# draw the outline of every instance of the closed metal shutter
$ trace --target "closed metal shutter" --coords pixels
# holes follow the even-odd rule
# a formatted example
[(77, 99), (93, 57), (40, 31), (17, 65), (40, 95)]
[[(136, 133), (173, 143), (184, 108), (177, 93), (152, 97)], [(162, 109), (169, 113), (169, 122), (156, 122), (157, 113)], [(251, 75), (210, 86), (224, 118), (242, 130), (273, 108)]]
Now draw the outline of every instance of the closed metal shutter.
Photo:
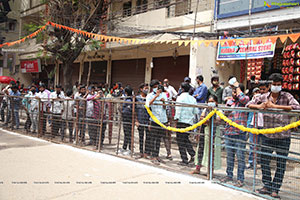
[[(106, 83), (107, 65), (107, 61), (94, 61), (96, 62), (91, 62), (91, 70), (90, 77), (89, 81), (92, 83)], [(82, 84), (88, 84), (87, 82), (89, 70), (89, 62), (85, 62), (84, 64), (84, 68), (82, 78)]]
[(145, 73), (146, 59), (134, 59), (130, 60), (116, 60), (112, 61), (112, 82), (110, 83), (114, 84), (118, 82), (122, 83), (124, 88), (127, 85), (129, 85), (133, 88), (136, 93), (137, 90), (139, 85), (145, 81)]
[(153, 60), (152, 79), (157, 79), (161, 81), (162, 83), (166, 77), (169, 81), (170, 85), (171, 85), (177, 90), (179, 89), (180, 85), (183, 81), (184, 77), (188, 76), (189, 72), (189, 55), (186, 56), (179, 56), (175, 59), (172, 57), (167, 57), (153, 58)]

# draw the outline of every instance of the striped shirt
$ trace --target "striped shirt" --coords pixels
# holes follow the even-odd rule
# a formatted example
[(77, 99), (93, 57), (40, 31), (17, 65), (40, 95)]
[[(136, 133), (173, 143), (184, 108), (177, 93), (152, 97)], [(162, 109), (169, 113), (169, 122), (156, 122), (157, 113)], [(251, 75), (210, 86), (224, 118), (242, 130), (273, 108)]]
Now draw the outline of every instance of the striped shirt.
[[(248, 113), (247, 112), (237, 111), (233, 111), (229, 114), (228, 118), (234, 122), (240, 125), (246, 126), (247, 124)], [(228, 100), (227, 105), (228, 105), (232, 108), (239, 107), (245, 107), (245, 106), (249, 101), (249, 97), (244, 94), (245, 93), (240, 93), (237, 97), (237, 99)], [(244, 132), (234, 127), (227, 124), (226, 123), (225, 131), (224, 135), (236, 135), (243, 134)]]
[[(274, 128), (288, 125), (290, 122), (291, 117), (287, 115), (277, 114), (264, 113), (263, 116), (264, 126), (265, 130), (267, 128)], [(272, 102), (277, 105), (291, 106), (293, 110), (300, 110), (300, 107), (298, 102), (297, 101), (290, 93), (281, 91), (276, 101), (277, 102)], [(247, 104), (246, 106), (248, 106), (252, 104), (256, 105), (262, 103), (264, 103), (268, 101), (271, 101), (271, 93), (269, 92), (267, 93), (262, 95), (258, 98), (254, 99)], [(266, 137), (271, 138), (286, 138), (291, 136), (291, 131), (290, 130), (272, 134), (265, 134)]]

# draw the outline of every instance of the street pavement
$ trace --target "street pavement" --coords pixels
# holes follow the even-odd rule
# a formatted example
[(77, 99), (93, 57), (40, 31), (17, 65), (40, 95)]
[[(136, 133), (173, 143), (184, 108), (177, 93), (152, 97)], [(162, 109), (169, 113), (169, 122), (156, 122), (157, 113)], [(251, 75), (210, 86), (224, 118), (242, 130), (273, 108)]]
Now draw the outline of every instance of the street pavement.
[(153, 199), (170, 199), (174, 200), (191, 199), (196, 199), (240, 200), (261, 199), (261, 198), (242, 192), (230, 189), (212, 182), (191, 176), (173, 172), (128, 160), (105, 154), (88, 151), (65, 145), (57, 144), (53, 144), (39, 139), (26, 136), (0, 129), (0, 200), (62, 200), (87, 199), (91, 200), (96, 199), (107, 199), (111, 200), (118, 199), (140, 199), (144, 200)]

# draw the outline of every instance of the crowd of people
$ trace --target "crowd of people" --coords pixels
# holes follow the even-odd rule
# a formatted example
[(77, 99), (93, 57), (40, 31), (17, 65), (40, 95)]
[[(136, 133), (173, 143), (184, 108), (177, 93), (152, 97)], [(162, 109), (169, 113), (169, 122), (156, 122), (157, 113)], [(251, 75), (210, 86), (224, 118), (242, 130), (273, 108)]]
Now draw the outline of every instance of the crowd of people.
[[(283, 77), (279, 74), (272, 74), (268, 80), (272, 82), (262, 81), (255, 88), (251, 88), (252, 94), (246, 93), (243, 84), (239, 83), (235, 77), (231, 76), (228, 80), (228, 86), (224, 88), (220, 86), (219, 77), (214, 75), (211, 79), (211, 87), (207, 87), (204, 83), (204, 77), (200, 75), (196, 77), (197, 87), (192, 87), (190, 77), (185, 77), (178, 91), (170, 85), (168, 78), (162, 81), (152, 80), (149, 85), (145, 83), (140, 84), (136, 95), (131, 86), (122, 87), (122, 83), (116, 83), (110, 90), (107, 84), (93, 84), (88, 86), (75, 84), (73, 89), (65, 91), (59, 84), (55, 88), (47, 89), (45, 84), (31, 85), (27, 91), (12, 82), (2, 90), (1, 119), (6, 127), (11, 122), (16, 129), (20, 128), (19, 110), (23, 107), (27, 115), (24, 129), (28, 132), (36, 133), (38, 125), (38, 116), (41, 115), (42, 135), (47, 129), (47, 120), (50, 125), (52, 138), (59, 133), (61, 140), (65, 141), (67, 129), (69, 134), (69, 143), (74, 141), (74, 130), (78, 129), (80, 143), (102, 148), (107, 124), (108, 104), (101, 100), (105, 98), (119, 98), (123, 100), (121, 109), (117, 110), (120, 114), (119, 120), (123, 122), (124, 139), (122, 148), (117, 153), (128, 155), (132, 153), (131, 141), (133, 125), (137, 127), (139, 135), (139, 158), (151, 159), (153, 164), (158, 165), (165, 162), (160, 158), (160, 148), (161, 140), (164, 141), (167, 153), (166, 158), (172, 161), (171, 146), (171, 132), (164, 129), (150, 117), (144, 105), (149, 106), (153, 114), (161, 123), (179, 128), (187, 128), (202, 119), (210, 112), (210, 108), (216, 108), (220, 103), (232, 108), (245, 107), (256, 109), (266, 109), (273, 108), (285, 110), (300, 110), (299, 104), (290, 93), (282, 91)], [(286, 158), (288, 154), (291, 141), (289, 131), (265, 135), (254, 135), (249, 132), (250, 144), (262, 144), (261, 155), (258, 160), (262, 169), (262, 181), (264, 185), (258, 192), (264, 194), (268, 194), (276, 198), (280, 189), (286, 168)], [(225, 136), (227, 159), (227, 176), (221, 181), (225, 182), (233, 181), (234, 160), (236, 155), (238, 165), (236, 186), (241, 188), (244, 184), (244, 173), (246, 168), (253, 169), (254, 162), (253, 153), (254, 145), (250, 145), (250, 152), (247, 166), (245, 160), (247, 133), (227, 124), (222, 134), (218, 124), (222, 122), (219, 117), (213, 116), (214, 124), (213, 132), (215, 136), (215, 143), (221, 143), (220, 135)], [(190, 173), (199, 174), (202, 166), (207, 166), (209, 144), (207, 138), (209, 127), (205, 125), (194, 131), (202, 133), (198, 137), (197, 149), (195, 150), (190, 140), (189, 133), (176, 133), (176, 139), (181, 160), (178, 164), (182, 166), (192, 166), (195, 162), (196, 168)], [(235, 110), (224, 112), (228, 118), (237, 123), (252, 128), (272, 128), (289, 124), (289, 118), (279, 114), (255, 114)], [(214, 150), (214, 168), (216, 169), (221, 166), (221, 145), (215, 145)], [(282, 156), (277, 159), (277, 167), (273, 180), (271, 177), (270, 162), (273, 151)], [(206, 102), (208, 107), (204, 109), (196, 106)], [(85, 142), (86, 128), (89, 136), (89, 143)], [(7, 116), (3, 113), (7, 107)], [(75, 117), (78, 123), (75, 127)], [(179, 106), (183, 104), (191, 106)], [(177, 105), (175, 108), (169, 105)], [(20, 98), (23, 94), (25, 98)]]

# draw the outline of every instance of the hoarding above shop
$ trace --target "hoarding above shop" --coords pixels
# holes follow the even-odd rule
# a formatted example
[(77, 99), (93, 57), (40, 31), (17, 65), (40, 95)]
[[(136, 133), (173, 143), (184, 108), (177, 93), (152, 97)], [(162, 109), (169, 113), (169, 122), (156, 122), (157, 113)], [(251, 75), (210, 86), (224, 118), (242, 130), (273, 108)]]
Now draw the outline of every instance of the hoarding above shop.
[(300, 6), (300, 0), (217, 0), (216, 5), (217, 3), (217, 12), (216, 14), (218, 19), (220, 19), (238, 16), (245, 15), (249, 15), (249, 13), (253, 14), (254, 13), (263, 12), (272, 10), (290, 8)]
[(235, 60), (254, 59), (270, 57), (274, 57), (276, 42), (272, 43), (271, 41), (266, 41), (266, 43), (263, 43), (253, 44), (253, 42), (247, 43), (249, 44), (244, 44), (240, 41), (239, 45), (234, 44), (230, 45), (225, 42), (222, 46), (219, 42), (217, 56), (217, 60)]
[(41, 64), (40, 59), (35, 59), (37, 60), (31, 60), (21, 61), (21, 72), (24, 73), (37, 73), (41, 72)]

